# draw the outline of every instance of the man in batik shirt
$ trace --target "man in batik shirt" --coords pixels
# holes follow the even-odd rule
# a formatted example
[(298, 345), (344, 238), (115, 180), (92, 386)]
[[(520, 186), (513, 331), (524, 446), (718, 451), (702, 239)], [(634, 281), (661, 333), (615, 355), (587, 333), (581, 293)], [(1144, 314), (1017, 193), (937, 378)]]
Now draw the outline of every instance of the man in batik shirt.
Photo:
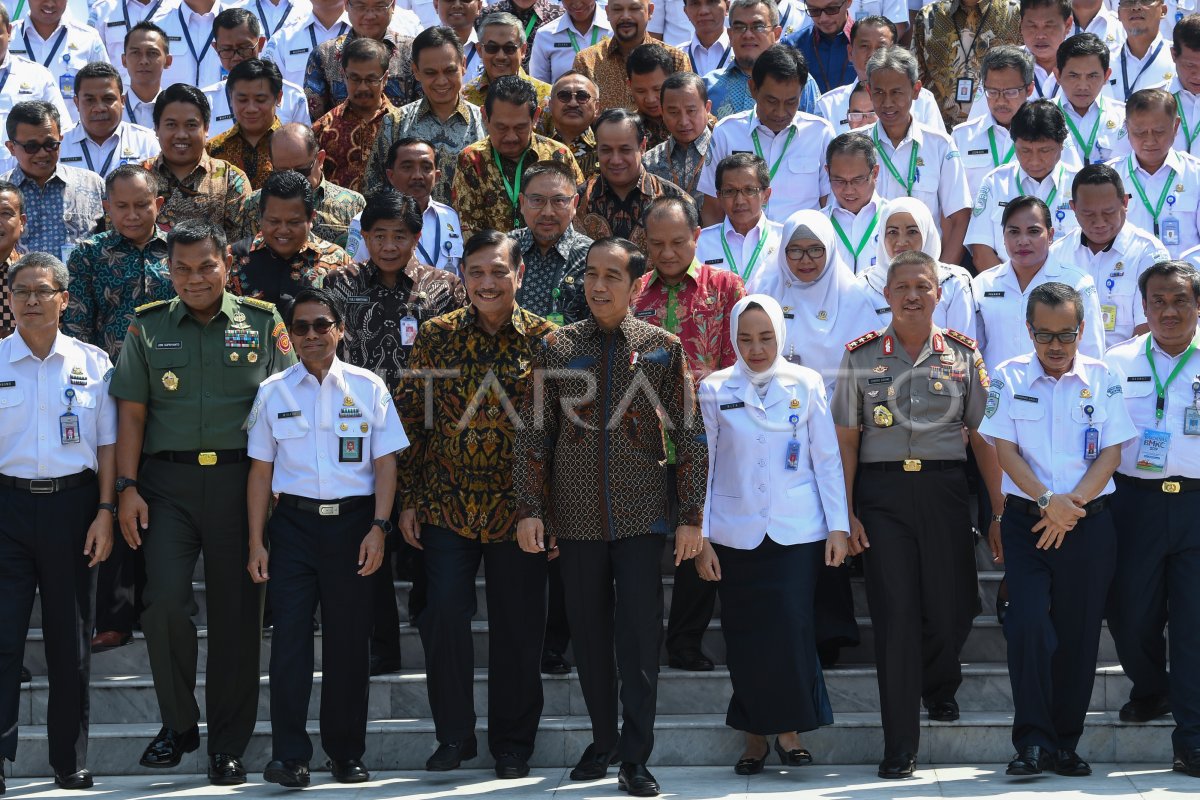
[(708, 156), (711, 139), (710, 118), (711, 106), (703, 80), (694, 73), (685, 72), (672, 75), (663, 84), (661, 90), (662, 119), (671, 136), (667, 140), (648, 150), (643, 159), (643, 165), (647, 172), (676, 185), (689, 194), (699, 208), (703, 201), (703, 193), (697, 190), (697, 183)]
[(326, 178), (353, 191), (362, 191), (366, 162), (374, 146), (383, 118), (395, 110), (383, 93), (390, 53), (384, 44), (374, 39), (360, 38), (349, 43), (343, 53), (343, 66), (349, 94), (346, 100), (312, 125), (321, 150), (325, 152), (323, 170)]
[(15, 318), (11, 309), (7, 273), (9, 267), (20, 259), (15, 249), (25, 224), (24, 202), (20, 190), (11, 183), (0, 181), (0, 339), (10, 335), (16, 328)]
[(226, 161), (242, 170), (247, 175), (252, 189), (259, 189), (272, 170), (269, 147), (271, 137), (281, 124), (274, 110), (282, 95), (282, 76), (275, 64), (257, 59), (249, 59), (236, 65), (230, 73), (226, 83), (235, 124), (228, 130), (210, 140), (205, 147), (209, 155)]

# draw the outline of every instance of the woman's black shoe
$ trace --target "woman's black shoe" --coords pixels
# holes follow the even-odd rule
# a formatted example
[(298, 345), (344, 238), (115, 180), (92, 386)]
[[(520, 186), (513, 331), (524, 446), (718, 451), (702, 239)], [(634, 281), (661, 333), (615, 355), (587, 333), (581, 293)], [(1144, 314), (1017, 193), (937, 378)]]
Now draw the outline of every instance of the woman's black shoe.
[(767, 750), (760, 758), (741, 758), (735, 765), (734, 770), (736, 775), (746, 776), (758, 774), (762, 772), (770, 752), (769, 746)]
[(774, 745), (775, 750), (779, 755), (784, 766), (801, 766), (813, 764), (813, 758), (811, 754), (808, 750), (801, 748), (785, 751), (777, 738)]

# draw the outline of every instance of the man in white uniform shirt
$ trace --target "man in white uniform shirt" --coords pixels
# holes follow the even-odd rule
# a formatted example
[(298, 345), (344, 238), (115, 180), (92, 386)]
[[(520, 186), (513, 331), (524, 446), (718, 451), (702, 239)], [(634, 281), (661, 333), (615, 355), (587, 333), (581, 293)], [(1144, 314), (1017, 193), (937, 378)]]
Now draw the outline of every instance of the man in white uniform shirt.
[(1050, 210), (1041, 199), (1026, 196), (1013, 201), (1004, 210), (1004, 238), (1009, 260), (997, 266), (979, 273), (972, 281), (972, 292), (976, 306), (977, 321), (976, 332), (985, 363), (998, 365), (1025, 352), (1028, 346), (1028, 336), (1023, 313), (1032, 290), (1042, 284), (1052, 281), (1067, 284), (1081, 295), (1086, 328), (1082, 335), (1081, 351), (1094, 357), (1101, 357), (1104, 351), (1102, 322), (1095, 284), (1090, 276), (1071, 265), (1049, 260), (1049, 250), (1053, 235)]
[(756, 103), (755, 109), (725, 118), (714, 127), (708, 158), (696, 188), (705, 195), (701, 221), (710, 225), (720, 221), (724, 214), (716, 198), (716, 166), (725, 157), (739, 151), (756, 153), (768, 163), (773, 193), (765, 211), (768, 218), (781, 223), (797, 210), (820, 208), (828, 194), (828, 177), (821, 168), (826, 147), (833, 137), (832, 126), (824, 119), (798, 110), (800, 91), (807, 81), (808, 72), (802, 56), (792, 48), (777, 44), (762, 53), (753, 68), (749, 86)]
[(924, 127), (914, 120), (911, 112), (914, 99), (920, 89), (917, 59), (908, 51), (896, 45), (879, 49), (867, 62), (867, 79), (878, 120), (869, 132), (882, 164), (877, 192), (886, 199), (905, 196), (913, 197), (925, 203), (942, 231), (941, 261), (954, 264), (962, 263), (963, 243), (970, 215), (971, 201), (959, 153), (949, 136)]
[[(534, 40), (528, 71), (531, 77), (552, 85), (565, 73), (572, 68), (575, 54), (612, 36), (612, 27), (607, 18), (605, 10), (594, 0), (566, 0), (563, 4), (566, 13), (540, 27)], [(475, 78), (472, 74), (467, 80)]]
[(162, 77), (166, 68), (172, 62), (167, 35), (162, 29), (150, 22), (144, 21), (135, 25), (125, 36), (121, 62), (129, 76), (123, 98), (127, 122), (154, 129), (153, 112), (155, 102), (162, 89)]
[[(68, 101), (73, 97), (74, 75), (86, 64), (95, 61), (109, 61), (108, 55), (98, 32), (66, 15), (67, 0), (39, 0), (29, 5), (27, 16), (12, 24), (9, 51), (11, 55), (24, 57), (41, 65), (50, 71), (63, 98)], [(68, 103), (67, 110), (71, 121), (77, 121), (76, 109)]]
[(1071, 264), (1090, 275), (1096, 285), (1100, 304), (1106, 348), (1146, 331), (1146, 317), (1138, 290), (1139, 276), (1153, 264), (1170, 259), (1167, 249), (1155, 237), (1127, 222), (1128, 197), (1121, 176), (1108, 165), (1088, 165), (1076, 175), (1071, 186), (1072, 204), (1080, 229), (1057, 240), (1050, 250), (1050, 258), (1060, 263)]
[(1167, 10), (1162, 0), (1121, 0), (1118, 10), (1119, 18), (1127, 34), (1127, 40), (1117, 53), (1112, 65), (1113, 73), (1109, 80), (1109, 94), (1117, 99), (1127, 102), (1132, 94), (1141, 89), (1167, 87), (1174, 76), (1174, 64), (1166, 40), (1159, 33), (1158, 23)]
[(1059, 48), (1057, 56), (1061, 92), (1056, 101), (1065, 114), (1070, 135), (1063, 150), (1063, 162), (1077, 170), (1086, 164), (1101, 163), (1131, 153), (1125, 123), (1125, 104), (1103, 92), (1111, 72), (1109, 51), (1096, 35), (1088, 33), (1070, 37)]
[(1126, 36), (1124, 29), (1115, 12), (1104, 6), (1104, 0), (1072, 0), (1073, 20), (1072, 35), (1083, 33), (1094, 33), (1115, 56), (1125, 42)]
[(344, 12), (345, 0), (312, 0), (309, 12), (305, 15), (293, 14), (287, 24), (271, 36), (262, 51), (262, 59), (273, 61), (280, 69), (285, 81), (302, 86), (309, 55), (320, 44), (350, 31), (348, 18)]
[(124, 109), (121, 78), (114, 66), (104, 62), (96, 62), (84, 66), (75, 76), (76, 89), (74, 101), (81, 122), (63, 135), (59, 159), (61, 163), (91, 171), (103, 178), (119, 166), (129, 163), (138, 164), (156, 156), (162, 151), (154, 130), (122, 120)]
[(260, 23), (263, 34), (267, 39), (273, 38), (279, 31), (283, 27), (292, 20), (299, 19), (312, 10), (309, 0), (242, 0), (243, 7), (255, 14)]
[(691, 38), (671, 43), (683, 50), (688, 57), (693, 72), (701, 76), (725, 67), (732, 56), (730, 39), (725, 25), (729, 4), (728, 0), (683, 0), (684, 11), (691, 23), (693, 30)]
[(993, 170), (1010, 162), (1016, 157), (1009, 130), (1012, 118), (1033, 94), (1033, 62), (1029, 55), (1015, 45), (989, 47), (981, 62), (981, 84), (986, 103), (986, 112), (955, 126), (951, 136), (959, 152), (972, 198), (977, 197), (984, 177)]
[(16, 103), (29, 100), (38, 100), (52, 103), (64, 119), (68, 116), (68, 109), (58, 88), (56, 80), (49, 70), (23, 57), (13, 56), (10, 48), (13, 27), (6, 7), (0, 3), (0, 127), (3, 125), (8, 113)]
[(876, 190), (880, 168), (874, 146), (870, 139), (859, 132), (838, 135), (828, 147), (825, 168), (830, 180), (832, 197), (822, 210), (830, 219), (837, 236), (837, 245), (845, 261), (858, 276), (876, 264), (878, 243), (883, 227), (882, 214), (885, 202)]
[(1180, 124), (1175, 97), (1163, 89), (1141, 90), (1132, 96), (1126, 108), (1127, 127), (1134, 154), (1108, 162), (1121, 176), (1130, 195), (1129, 220), (1137, 226), (1155, 235), (1174, 257), (1200, 243), (1200, 220), (1197, 215), (1200, 198), (1200, 159), (1174, 149), (1173, 145)]
[(702, 229), (697, 244), (695, 259), (702, 264), (721, 267), (733, 271), (746, 283), (756, 270), (771, 269), (775, 266), (783, 226), (766, 218), (762, 209), (772, 194), (766, 161), (751, 153), (736, 153), (721, 160), (716, 169), (717, 199), (726, 216), (722, 222)]
[(1004, 226), (1002, 219), (1006, 206), (1019, 196), (1030, 195), (1043, 200), (1051, 209), (1056, 238), (1061, 237), (1076, 226), (1070, 206), (1070, 187), (1075, 171), (1061, 162), (1062, 149), (1068, 134), (1064, 113), (1052, 100), (1037, 100), (1023, 106), (1013, 117), (1010, 131), (1014, 144), (1016, 160), (994, 170), (985, 177), (978, 193), (965, 240), (971, 251), (976, 271), (982, 271), (1003, 261)]
[(1168, 90), (1176, 97), (1181, 124), (1174, 143), (1175, 149), (1195, 155), (1200, 154), (1200, 14), (1190, 14), (1175, 25), (1171, 49), (1176, 71)]
[(125, 51), (125, 38), (137, 23), (151, 19), (164, 4), (170, 4), (173, 0), (90, 0), (87, 20), (88, 26), (94, 28), (100, 35), (109, 57), (110, 62), (118, 67), (123, 80), (129, 81), (129, 74), (122, 62), (122, 56)]
[(681, 42), (687, 42), (694, 34), (692, 23), (685, 11), (684, 6), (687, 0), (670, 2), (666, 0), (661, 0), (652, 4), (651, 15), (646, 31), (655, 38), (668, 44), (674, 45)]
[(222, 68), (214, 43), (214, 23), (217, 15), (227, 8), (236, 8), (239, 4), (221, 0), (182, 0), (177, 3), (168, 3), (150, 19), (167, 33), (172, 63), (163, 71), (162, 88), (178, 83), (189, 84), (200, 88), (212, 85), (222, 78)]

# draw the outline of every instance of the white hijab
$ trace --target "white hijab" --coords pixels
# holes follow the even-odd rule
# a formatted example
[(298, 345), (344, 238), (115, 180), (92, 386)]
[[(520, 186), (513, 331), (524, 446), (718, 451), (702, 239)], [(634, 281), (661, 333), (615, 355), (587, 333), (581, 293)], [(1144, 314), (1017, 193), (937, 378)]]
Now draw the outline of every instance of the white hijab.
[(899, 213), (907, 213), (912, 216), (922, 236), (922, 244), (919, 250), (939, 262), (941, 250), (941, 237), (931, 213), (927, 206), (919, 200), (909, 197), (901, 197), (887, 202), (881, 220), (881, 228), (877, 246), (877, 258), (872, 270), (880, 270), (885, 277), (891, 258), (887, 252), (885, 237), (887, 224), (891, 217)]
[[(782, 309), (776, 299), (764, 294), (752, 294), (744, 297), (736, 303), (732, 310), (730, 321), (730, 336), (737, 359), (735, 370), (752, 384), (760, 397), (764, 396), (771, 381), (780, 365), (787, 362), (783, 355), (786, 336), (786, 327)], [(776, 337), (777, 353), (775, 360), (768, 368), (760, 372), (755, 372), (745, 362), (738, 348), (738, 332), (741, 316), (753, 303), (764, 310), (770, 319)]]

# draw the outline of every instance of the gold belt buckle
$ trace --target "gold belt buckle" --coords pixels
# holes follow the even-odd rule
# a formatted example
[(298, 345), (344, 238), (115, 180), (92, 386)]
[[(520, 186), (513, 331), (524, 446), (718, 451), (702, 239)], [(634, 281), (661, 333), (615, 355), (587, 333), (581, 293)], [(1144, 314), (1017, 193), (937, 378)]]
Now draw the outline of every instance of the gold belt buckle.
[(922, 463), (920, 459), (905, 459), (903, 462), (903, 471), (910, 472), (918, 472), (922, 470)]
[(202, 466), (210, 466), (218, 464), (218, 460), (216, 452), (206, 451), (198, 453), (198, 463)]
[(331, 504), (324, 504), (318, 505), (318, 514), (321, 516), (336, 516), (340, 515), (340, 504), (336, 503)]
[(1164, 493), (1173, 494), (1177, 494), (1181, 492), (1181, 484), (1177, 481), (1166, 480), (1162, 482), (1161, 489)]

